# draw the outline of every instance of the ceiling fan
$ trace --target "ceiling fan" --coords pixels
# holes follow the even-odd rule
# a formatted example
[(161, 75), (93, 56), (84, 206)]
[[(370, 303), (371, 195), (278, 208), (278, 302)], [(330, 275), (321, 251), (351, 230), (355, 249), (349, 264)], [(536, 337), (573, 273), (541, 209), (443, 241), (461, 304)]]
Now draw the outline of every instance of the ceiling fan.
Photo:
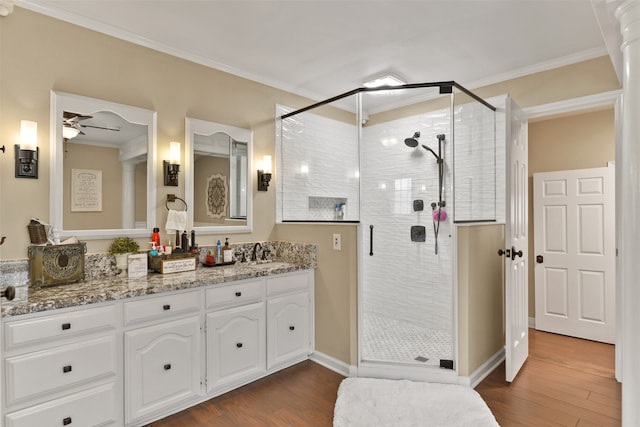
[(85, 133), (81, 130), (84, 128), (92, 128), (110, 131), (120, 131), (120, 129), (118, 128), (98, 126), (80, 123), (81, 121), (93, 118), (93, 116), (83, 115), (82, 114), (65, 111), (63, 113), (63, 139), (68, 140), (77, 136), (78, 134), (85, 135)]

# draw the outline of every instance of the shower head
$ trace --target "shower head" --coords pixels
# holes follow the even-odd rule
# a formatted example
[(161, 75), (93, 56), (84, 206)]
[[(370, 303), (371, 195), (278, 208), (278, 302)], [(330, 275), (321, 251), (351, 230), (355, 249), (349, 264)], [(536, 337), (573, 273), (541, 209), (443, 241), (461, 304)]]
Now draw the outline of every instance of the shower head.
[(418, 131), (414, 133), (413, 137), (407, 138), (404, 141), (405, 145), (406, 145), (409, 147), (413, 148), (418, 146), (418, 140), (417, 140), (420, 136), (420, 132)]
[(435, 157), (438, 163), (441, 163), (442, 161), (441, 157), (437, 154), (430, 148), (427, 146), (423, 144), (422, 147), (426, 150), (433, 154)]

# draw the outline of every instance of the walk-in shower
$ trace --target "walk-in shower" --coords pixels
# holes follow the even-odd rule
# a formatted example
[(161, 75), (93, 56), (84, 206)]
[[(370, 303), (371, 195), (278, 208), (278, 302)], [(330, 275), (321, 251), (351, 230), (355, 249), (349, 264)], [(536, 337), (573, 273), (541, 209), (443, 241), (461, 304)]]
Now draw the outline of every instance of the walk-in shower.
[[(457, 355), (456, 334), (456, 227), (468, 221), (495, 221), (495, 108), (455, 82), (439, 82), (370, 89), (361, 88), (296, 111), (279, 106), (277, 126), (277, 222), (285, 224), (291, 222), (352, 222), (358, 229), (358, 374), (385, 377), (425, 378), (431, 375), (455, 375)], [(345, 215), (338, 220), (334, 213), (336, 205), (346, 207)]]

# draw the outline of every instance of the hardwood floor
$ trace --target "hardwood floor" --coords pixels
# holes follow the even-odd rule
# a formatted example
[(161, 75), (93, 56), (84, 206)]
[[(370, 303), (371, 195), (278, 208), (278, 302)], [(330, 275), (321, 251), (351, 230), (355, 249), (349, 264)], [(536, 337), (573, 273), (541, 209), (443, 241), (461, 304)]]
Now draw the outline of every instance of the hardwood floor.
[(621, 426), (621, 385), (614, 379), (614, 346), (606, 344), (542, 332), (530, 329), (529, 356), (521, 371), (512, 384), (505, 382), (504, 363), (475, 388), (481, 395), (494, 414), (499, 424), (504, 427), (515, 426), (583, 426)]
[(224, 427), (281, 426), (311, 427), (332, 426), (333, 410), (337, 395), (338, 386), (344, 377), (311, 361), (305, 361), (279, 372), (191, 408), (148, 425), (154, 427), (185, 427), (208, 426)]
[[(519, 426), (533, 427), (538, 426), (606, 427), (621, 425), (621, 386), (614, 380), (614, 346), (530, 330), (530, 356), (516, 379), (512, 384), (504, 382), (504, 363), (475, 388), (485, 400), (502, 427)], [(344, 377), (311, 361), (306, 361), (241, 388), (151, 424), (152, 427), (240, 426), (244, 427), (263, 426), (332, 427), (333, 410), (339, 384)]]

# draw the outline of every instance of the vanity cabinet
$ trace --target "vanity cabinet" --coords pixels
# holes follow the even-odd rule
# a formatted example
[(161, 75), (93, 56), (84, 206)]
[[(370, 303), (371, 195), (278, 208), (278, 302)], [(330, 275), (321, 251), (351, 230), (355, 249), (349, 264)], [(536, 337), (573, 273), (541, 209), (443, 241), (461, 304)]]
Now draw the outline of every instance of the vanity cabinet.
[(4, 318), (2, 324), (3, 336), (2, 375), (4, 386), (2, 400), (4, 423), (7, 427), (110, 426), (138, 427), (216, 396), (306, 359), (313, 350), (313, 269), (211, 285), (100, 304)]
[(295, 362), (306, 359), (313, 349), (312, 342), (313, 333), (311, 326), (313, 322), (310, 295), (312, 288), (309, 274), (302, 273), (279, 277), (267, 278), (267, 369), (272, 369), (286, 366)]
[(4, 395), (5, 421), (7, 426), (59, 426), (122, 425), (122, 400), (119, 394), (121, 354), (116, 335), (117, 321), (117, 309), (115, 304), (87, 309), (65, 311), (52, 316), (39, 315), (22, 320), (4, 321)]
[(266, 371), (266, 363), (265, 295), (264, 279), (253, 279), (210, 288), (206, 292), (206, 320), (207, 350), (206, 354), (207, 366), (207, 392), (222, 391), (244, 384), (249, 380), (264, 375)]
[(216, 389), (223, 389), (235, 384), (241, 385), (249, 379), (263, 375), (266, 371), (266, 362), (265, 358), (266, 348), (265, 313), (264, 301), (234, 308), (215, 311), (207, 314), (206, 318), (207, 340), (207, 391), (210, 392)]
[(124, 312), (125, 323), (137, 324), (144, 319), (150, 325), (132, 328), (124, 331), (124, 345), (125, 419), (127, 423), (150, 416), (155, 413), (198, 397), (202, 394), (203, 373), (201, 367), (201, 318), (199, 301), (202, 295), (201, 290), (156, 297), (125, 303)]

